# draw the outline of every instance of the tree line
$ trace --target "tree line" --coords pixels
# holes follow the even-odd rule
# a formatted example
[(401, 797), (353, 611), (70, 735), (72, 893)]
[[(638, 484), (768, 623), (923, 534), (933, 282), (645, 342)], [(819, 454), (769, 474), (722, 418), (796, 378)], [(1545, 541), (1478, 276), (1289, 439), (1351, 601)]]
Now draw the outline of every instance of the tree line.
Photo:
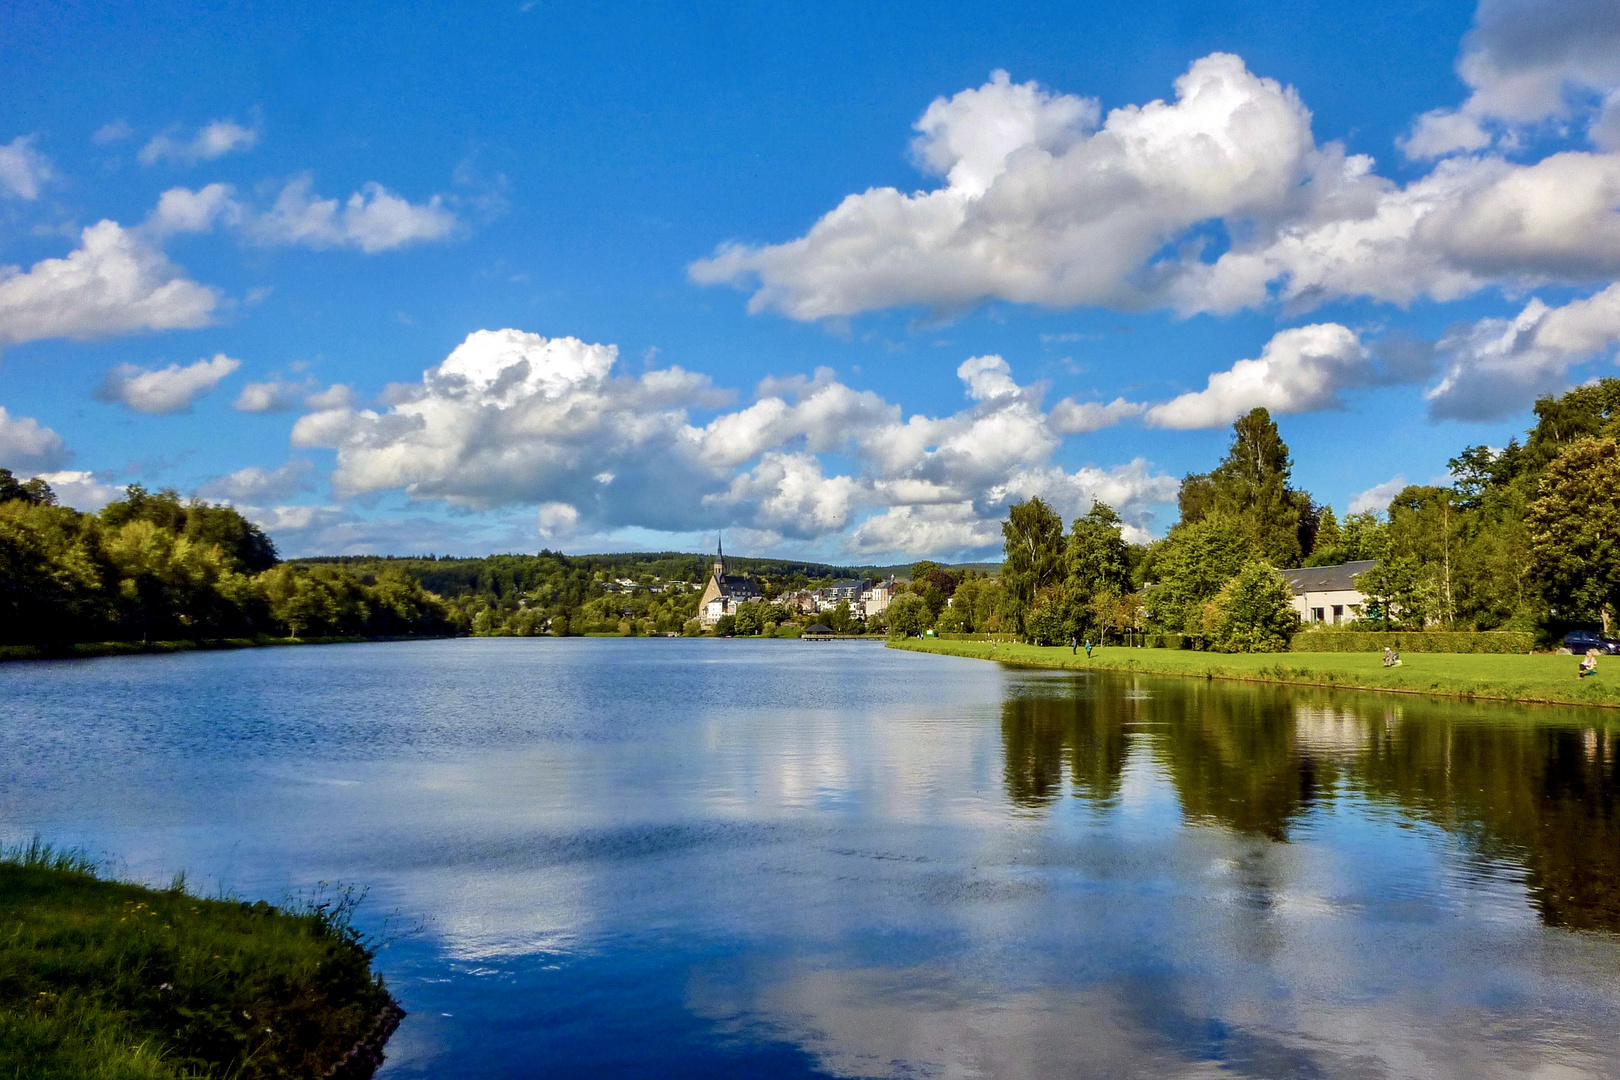
[(197, 640), (258, 636), (397, 635), (451, 632), (446, 606), (403, 573), (358, 574), (341, 567), (297, 566), (280, 561), (270, 538), (230, 507), (182, 499), (172, 490), (151, 493), (138, 484), (128, 487), (124, 496), (93, 515), (60, 506), (48, 484), (38, 478), (19, 482), (9, 470), (0, 469), (0, 643), (55, 647), (79, 642)]
[(1146, 546), (1125, 543), (1117, 513), (1100, 502), (1065, 531), (1060, 516), (1038, 498), (1013, 506), (1004, 525), (1003, 626), (1027, 640), (1042, 644), (1075, 643), (1143, 629), (1188, 635), (1206, 647), (1230, 651), (1270, 651), (1285, 648), (1297, 625), (1279, 569), (1374, 561), (1354, 582), (1367, 599), (1359, 629), (1529, 630), (1550, 641), (1574, 626), (1599, 625), (1608, 633), (1620, 604), (1620, 379), (1610, 378), (1535, 403), (1536, 425), (1502, 449), (1469, 446), (1449, 462), (1451, 484), (1406, 486), (1383, 511), (1348, 514), (1343, 521), (1292, 483), (1292, 457), (1266, 409), (1256, 409), (1236, 422), (1228, 452), (1212, 471), (1184, 477), (1178, 495), (1179, 518), (1164, 538)]

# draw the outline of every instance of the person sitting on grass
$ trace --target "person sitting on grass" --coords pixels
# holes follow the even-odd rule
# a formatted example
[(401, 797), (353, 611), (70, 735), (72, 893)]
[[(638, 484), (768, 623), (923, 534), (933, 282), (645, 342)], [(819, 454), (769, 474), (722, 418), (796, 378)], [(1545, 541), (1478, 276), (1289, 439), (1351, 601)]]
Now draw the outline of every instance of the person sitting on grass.
[(1595, 648), (1587, 651), (1580, 662), (1578, 674), (1578, 678), (1582, 679), (1596, 674), (1596, 660), (1597, 652)]
[(1384, 668), (1389, 668), (1401, 665), (1401, 659), (1399, 653), (1386, 646), (1384, 651), (1383, 664)]

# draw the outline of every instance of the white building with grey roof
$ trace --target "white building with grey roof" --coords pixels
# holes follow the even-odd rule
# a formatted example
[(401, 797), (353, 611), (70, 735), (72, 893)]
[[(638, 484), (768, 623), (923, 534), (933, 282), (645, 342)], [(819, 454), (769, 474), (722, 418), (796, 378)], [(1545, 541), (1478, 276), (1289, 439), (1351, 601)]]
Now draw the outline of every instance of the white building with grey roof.
[(1327, 624), (1331, 625), (1351, 622), (1361, 618), (1366, 597), (1354, 584), (1354, 577), (1376, 567), (1377, 560), (1361, 560), (1330, 566), (1287, 569), (1279, 571), (1294, 594), (1293, 605), (1304, 625)]

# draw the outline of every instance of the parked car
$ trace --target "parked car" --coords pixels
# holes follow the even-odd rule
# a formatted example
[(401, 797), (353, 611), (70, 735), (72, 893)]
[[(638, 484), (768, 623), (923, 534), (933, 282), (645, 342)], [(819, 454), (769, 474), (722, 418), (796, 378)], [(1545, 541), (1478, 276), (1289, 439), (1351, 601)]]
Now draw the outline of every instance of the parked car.
[(1573, 631), (1566, 635), (1562, 642), (1564, 646), (1577, 655), (1584, 654), (1591, 649), (1596, 649), (1601, 653), (1612, 655), (1620, 654), (1620, 641), (1604, 637), (1596, 631)]

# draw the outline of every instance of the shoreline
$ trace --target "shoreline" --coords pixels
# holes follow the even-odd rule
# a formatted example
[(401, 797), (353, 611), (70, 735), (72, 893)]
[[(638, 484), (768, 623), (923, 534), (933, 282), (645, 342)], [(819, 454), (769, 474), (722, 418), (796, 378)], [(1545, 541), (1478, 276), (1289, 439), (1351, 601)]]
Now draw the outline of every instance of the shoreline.
[(1013, 643), (927, 639), (892, 640), (887, 647), (908, 651), (992, 661), (1018, 667), (1076, 671), (1096, 670), (1174, 677), (1275, 684), (1449, 698), (1459, 700), (1620, 709), (1620, 682), (1600, 683), (1605, 674), (1620, 681), (1620, 661), (1592, 679), (1579, 682), (1574, 675), (1575, 657), (1552, 655), (1411, 653), (1398, 668), (1382, 668), (1380, 653), (1308, 653), (1226, 654), (1112, 646), (1098, 649), (1092, 657), (1062, 652), (1062, 646), (1046, 647)]
[(29, 1080), (58, 1076), (306, 1076), (368, 1080), (383, 1062), (385, 1045), (406, 1013), (373, 967), (377, 944), (354, 927), (352, 916), (361, 898), (350, 888), (272, 904), (198, 895), (186, 888), (182, 874), (165, 890), (109, 877), (80, 853), (53, 849), (37, 841), (0, 852), (0, 915), (8, 926), (2, 954), (7, 975), (0, 999), (0, 1073)]

